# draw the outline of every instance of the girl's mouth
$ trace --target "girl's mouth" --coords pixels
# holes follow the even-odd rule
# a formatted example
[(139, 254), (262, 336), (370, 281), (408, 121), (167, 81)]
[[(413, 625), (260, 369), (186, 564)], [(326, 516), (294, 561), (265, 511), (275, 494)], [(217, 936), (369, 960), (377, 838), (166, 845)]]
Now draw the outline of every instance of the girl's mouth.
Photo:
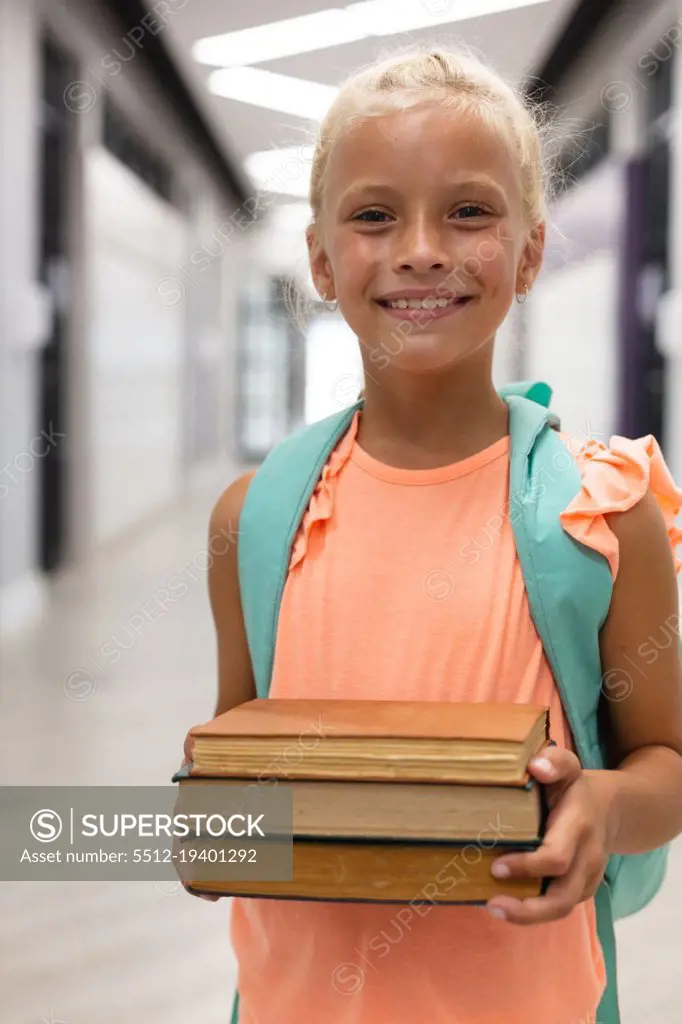
[(433, 320), (448, 316), (461, 310), (470, 302), (473, 296), (458, 296), (440, 297), (435, 295), (418, 298), (376, 299), (377, 304), (389, 315), (398, 319), (412, 321), (422, 325), (427, 324)]

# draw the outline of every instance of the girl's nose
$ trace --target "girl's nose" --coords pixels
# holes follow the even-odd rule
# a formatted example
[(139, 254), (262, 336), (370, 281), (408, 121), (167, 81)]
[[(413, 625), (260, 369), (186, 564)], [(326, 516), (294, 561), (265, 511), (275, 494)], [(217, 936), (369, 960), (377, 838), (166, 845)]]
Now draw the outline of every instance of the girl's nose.
[(402, 271), (412, 271), (416, 273), (425, 273), (435, 270), (448, 271), (451, 267), (452, 260), (445, 247), (442, 232), (434, 226), (430, 226), (423, 223), (416, 223), (405, 229), (399, 240), (395, 255), (395, 268)]

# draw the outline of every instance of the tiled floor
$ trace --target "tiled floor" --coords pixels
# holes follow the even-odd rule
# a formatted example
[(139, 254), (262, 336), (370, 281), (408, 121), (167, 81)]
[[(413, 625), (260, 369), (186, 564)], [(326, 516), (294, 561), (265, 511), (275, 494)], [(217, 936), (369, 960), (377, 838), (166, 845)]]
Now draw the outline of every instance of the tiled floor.
[[(186, 727), (211, 716), (215, 694), (214, 636), (206, 592), (205, 535), (211, 497), (192, 502), (126, 542), (86, 570), (64, 577), (55, 586), (50, 614), (43, 625), (3, 651), (0, 703), (0, 784), (35, 785), (165, 785), (178, 764)], [(0, 888), (0, 1023), (14, 1024), (228, 1024), (235, 971), (228, 936), (228, 903), (210, 904), (152, 882), (1, 884)], [(679, 1024), (682, 1019), (682, 844), (675, 844), (666, 888), (647, 911), (618, 925), (623, 1024)], [(154, 595), (165, 588), (176, 596), (162, 611)]]

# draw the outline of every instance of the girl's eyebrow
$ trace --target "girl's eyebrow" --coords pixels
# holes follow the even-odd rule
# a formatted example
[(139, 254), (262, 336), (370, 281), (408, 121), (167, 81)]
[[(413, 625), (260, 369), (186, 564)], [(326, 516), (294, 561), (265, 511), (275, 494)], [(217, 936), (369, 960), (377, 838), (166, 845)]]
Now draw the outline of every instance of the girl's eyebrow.
[(339, 202), (341, 204), (350, 197), (355, 198), (360, 198), (367, 194), (373, 194), (380, 193), (396, 197), (400, 195), (399, 191), (388, 185), (369, 181), (352, 184), (341, 196)]
[[(375, 195), (379, 194), (399, 198), (401, 194), (399, 190), (388, 184), (369, 181), (361, 181), (350, 186), (340, 197), (339, 205), (350, 198), (359, 199), (366, 195)], [(494, 192), (500, 200), (505, 201), (506, 197), (504, 189), (492, 179), (485, 177), (456, 180), (444, 183), (440, 190), (447, 192), (473, 190), (478, 190), (482, 189)]]
[(491, 178), (483, 177), (460, 181), (456, 180), (445, 187), (456, 189), (485, 189), (493, 191), (499, 195), (502, 199), (506, 198), (504, 190), (500, 185)]

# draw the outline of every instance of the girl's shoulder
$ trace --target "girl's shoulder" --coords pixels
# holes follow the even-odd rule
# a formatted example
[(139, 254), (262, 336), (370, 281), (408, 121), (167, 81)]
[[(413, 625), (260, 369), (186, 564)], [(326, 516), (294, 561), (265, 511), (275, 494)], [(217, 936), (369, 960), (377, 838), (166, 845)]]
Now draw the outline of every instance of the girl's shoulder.
[(236, 537), (238, 533), (239, 521), (250, 483), (255, 475), (256, 470), (251, 470), (236, 478), (222, 493), (214, 504), (210, 514), (209, 525), (209, 550), (213, 553), (211, 545), (219, 539), (229, 537), (229, 546), (236, 549)]
[(676, 573), (682, 566), (682, 562), (677, 557), (677, 548), (682, 542), (682, 532), (675, 522), (682, 509), (682, 489), (678, 488), (666, 463), (657, 440), (651, 434), (636, 440), (614, 435), (608, 445), (593, 439), (577, 444), (570, 435), (559, 433), (575, 460), (581, 474), (581, 489), (560, 516), (562, 525), (575, 539), (601, 553), (607, 558), (615, 581), (618, 572), (620, 543), (623, 534), (649, 529), (655, 532), (665, 528)]

